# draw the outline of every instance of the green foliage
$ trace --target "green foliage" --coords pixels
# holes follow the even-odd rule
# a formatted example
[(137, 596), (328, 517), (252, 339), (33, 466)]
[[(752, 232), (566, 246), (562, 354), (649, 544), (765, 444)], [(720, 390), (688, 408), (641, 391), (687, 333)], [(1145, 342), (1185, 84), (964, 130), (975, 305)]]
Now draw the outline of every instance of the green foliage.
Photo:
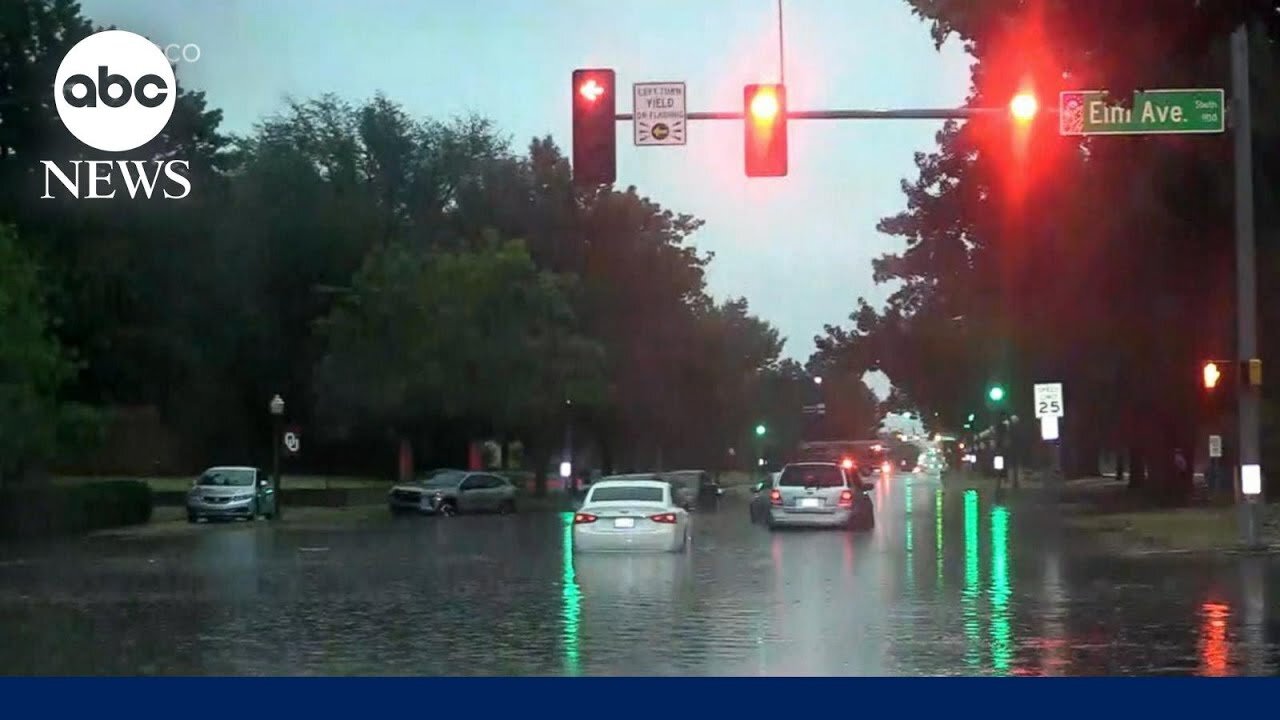
[(26, 464), (48, 459), (56, 450), (60, 433), (77, 435), (82, 440), (92, 433), (96, 417), (83, 407), (59, 405), (59, 393), (76, 372), (76, 366), (51, 333), (51, 322), (45, 303), (45, 290), (36, 265), (22, 252), (12, 227), (0, 225), (0, 481), (21, 472)]
[[(1011, 412), (1030, 417), (1030, 385), (1050, 379), (1065, 381), (1071, 411), (1064, 432), (1084, 471), (1099, 447), (1108, 445), (1151, 457), (1156, 475), (1165, 478), (1172, 447), (1196, 448), (1196, 388), (1192, 371), (1200, 358), (1233, 355), (1230, 299), (1232, 295), (1231, 204), (1229, 137), (1144, 137), (1060, 138), (1048, 113), (1031, 130), (1021, 155), (1008, 127), (987, 123), (948, 124), (938, 135), (938, 151), (916, 156), (918, 178), (903, 184), (907, 209), (881, 222), (879, 230), (905, 239), (905, 250), (875, 261), (876, 281), (901, 283), (881, 313), (863, 303), (851, 317), (852, 329), (830, 327), (819, 343), (819, 358), (849, 367), (883, 369), (894, 383), (893, 407), (937, 412), (941, 426), (958, 429), (992, 381), (1004, 384)], [(1019, 88), (1030, 84), (1045, 103), (1061, 86), (1109, 89), (1121, 99), (1134, 87), (1219, 87), (1225, 83), (1227, 33), (1242, 20), (1254, 19), (1255, 137), (1261, 162), (1259, 197), (1267, 196), (1280, 117), (1274, 102), (1277, 28), (1274, 2), (1061, 1), (968, 3), (907, 0), (914, 13), (930, 21), (938, 44), (955, 33), (974, 56), (972, 104), (999, 107)], [(1258, 209), (1263, 320), (1266, 324), (1277, 249), (1265, 228), (1276, 219), (1265, 202)], [(1275, 347), (1275, 337), (1264, 326), (1264, 347)]]
[(62, 486), (0, 488), (0, 537), (42, 537), (80, 533), (101, 529), (146, 523), (150, 520), (152, 512), (152, 493), (146, 482), (129, 480), (114, 480)]
[(487, 419), (510, 430), (554, 412), (569, 398), (587, 405), (601, 402), (603, 394), (598, 348), (577, 333), (566, 291), (567, 280), (536, 269), (522, 242), (512, 241), (476, 250), (428, 253), (396, 244), (372, 253), (356, 278), (351, 293), (322, 321), (329, 349), (319, 371), (320, 393), (333, 417), (349, 421), (374, 420), (408, 428), (421, 426), (429, 420)]

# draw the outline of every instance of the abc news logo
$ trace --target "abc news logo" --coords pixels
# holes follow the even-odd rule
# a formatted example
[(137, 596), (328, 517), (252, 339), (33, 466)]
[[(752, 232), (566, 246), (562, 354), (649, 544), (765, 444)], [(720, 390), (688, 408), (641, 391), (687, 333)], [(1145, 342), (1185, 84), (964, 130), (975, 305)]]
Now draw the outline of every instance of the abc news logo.
[[(163, 51), (145, 38), (130, 32), (113, 30), (100, 32), (83, 39), (67, 53), (59, 67), (54, 84), (54, 96), (57, 112), (69, 131), (84, 144), (105, 152), (127, 152), (147, 144), (162, 132), (171, 117), (176, 100), (176, 79)], [(122, 190), (130, 196), (151, 198), (158, 192), (166, 199), (181, 199), (190, 195), (189, 164), (186, 160), (157, 160), (71, 161), (62, 165), (44, 159), (45, 191), (41, 199), (52, 199), (58, 184), (74, 198), (103, 199), (117, 197)]]

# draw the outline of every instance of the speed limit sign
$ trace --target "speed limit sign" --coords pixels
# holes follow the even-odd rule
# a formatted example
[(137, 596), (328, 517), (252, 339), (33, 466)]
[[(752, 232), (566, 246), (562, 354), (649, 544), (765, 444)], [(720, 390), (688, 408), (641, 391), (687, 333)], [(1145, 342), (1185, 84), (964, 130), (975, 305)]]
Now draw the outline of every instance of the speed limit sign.
[(283, 435), (283, 446), (287, 453), (291, 455), (297, 455), (300, 451), (300, 433), (296, 430), (288, 430)]

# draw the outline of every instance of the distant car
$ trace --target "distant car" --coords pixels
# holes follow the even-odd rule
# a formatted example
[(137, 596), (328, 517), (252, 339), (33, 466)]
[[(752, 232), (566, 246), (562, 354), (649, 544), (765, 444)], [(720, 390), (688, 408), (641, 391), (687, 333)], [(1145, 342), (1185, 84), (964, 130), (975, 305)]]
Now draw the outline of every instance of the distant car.
[(430, 472), (415, 482), (394, 485), (388, 493), (388, 507), (393, 514), (417, 513), (447, 517), (462, 513), (495, 513), (508, 514), (516, 512), (516, 488), (505, 478), (492, 473), (451, 469), (439, 469)]
[(853, 529), (869, 529), (874, 526), (874, 509), (866, 487), (857, 476), (846, 473), (838, 463), (793, 463), (785, 467), (770, 489), (768, 497), (769, 505), (765, 520), (770, 529), (795, 526), (826, 527), (843, 527)]
[(662, 479), (672, 482), (675, 488), (677, 503), (687, 510), (708, 510), (713, 511), (717, 509), (720, 496), (723, 495), (723, 490), (706, 470), (680, 470), (658, 473)]
[(218, 466), (207, 469), (194, 482), (187, 495), (186, 504), (188, 521), (194, 523), (202, 519), (229, 519), (240, 518), (251, 520), (259, 516), (274, 517), (276, 510), (276, 500), (273, 488), (267, 474), (258, 468), (242, 466)]
[(671, 482), (654, 475), (647, 476), (610, 476), (593, 484), (583, 504), (573, 516), (573, 552), (611, 552), (642, 551), (681, 552), (690, 546), (690, 513), (675, 501)]

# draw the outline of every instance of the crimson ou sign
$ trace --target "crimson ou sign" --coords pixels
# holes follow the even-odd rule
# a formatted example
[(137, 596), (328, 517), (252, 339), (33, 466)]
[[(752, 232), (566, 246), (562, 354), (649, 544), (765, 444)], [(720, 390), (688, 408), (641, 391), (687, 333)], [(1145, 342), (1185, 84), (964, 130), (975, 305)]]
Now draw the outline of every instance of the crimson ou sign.
[(294, 428), (286, 431), (283, 435), (282, 441), (284, 449), (288, 454), (293, 455), (300, 453), (301, 447), (301, 441), (300, 432)]
[(171, 63), (176, 63), (180, 62), (191, 63), (198, 62), (201, 56), (201, 49), (197, 44), (191, 43), (184, 44), (170, 43), (170, 44), (159, 46), (166, 58)]

